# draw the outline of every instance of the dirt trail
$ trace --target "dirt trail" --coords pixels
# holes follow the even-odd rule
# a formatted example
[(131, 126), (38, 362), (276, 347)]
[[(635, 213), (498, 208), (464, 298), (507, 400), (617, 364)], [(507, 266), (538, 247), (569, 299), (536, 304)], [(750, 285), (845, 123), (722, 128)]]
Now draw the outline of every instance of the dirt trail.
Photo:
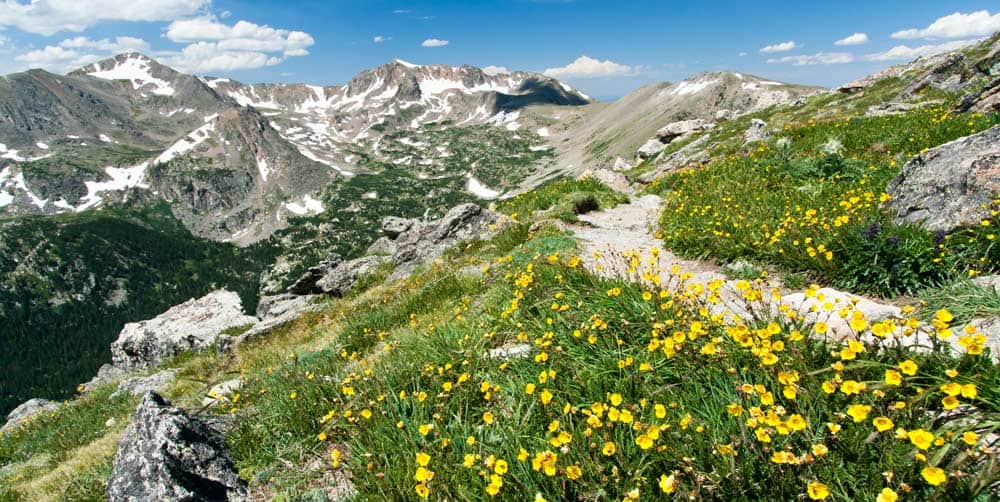
[[(813, 295), (783, 290), (777, 279), (751, 287), (758, 294), (748, 293), (748, 283), (728, 279), (717, 265), (704, 261), (683, 259), (662, 247), (663, 241), (654, 237), (663, 199), (653, 194), (632, 198), (629, 203), (580, 216), (580, 222), (569, 227), (578, 239), (581, 250), (581, 264), (590, 272), (607, 278), (622, 278), (678, 293), (688, 292), (708, 299), (708, 308), (711, 314), (727, 322), (767, 320), (780, 316), (780, 309), (792, 310), (810, 323), (821, 319), (829, 325), (831, 335), (840, 338), (855, 336), (846, 319), (834, 314), (846, 308), (862, 311), (870, 321), (899, 317), (901, 313), (898, 307), (882, 304), (857, 296), (827, 288), (818, 289)], [(771, 296), (774, 291), (780, 293), (779, 297)]]

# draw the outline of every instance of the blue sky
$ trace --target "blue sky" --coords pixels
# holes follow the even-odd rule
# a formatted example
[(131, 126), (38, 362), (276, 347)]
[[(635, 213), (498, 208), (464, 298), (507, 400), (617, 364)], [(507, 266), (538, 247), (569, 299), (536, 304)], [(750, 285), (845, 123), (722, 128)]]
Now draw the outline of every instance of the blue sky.
[(678, 80), (702, 71), (731, 69), (789, 82), (832, 86), (914, 57), (968, 43), (1000, 28), (1000, 5), (995, 1), (793, 1), (715, 2), (557, 0), (431, 1), (350, 0), (258, 1), (216, 0), (8, 0), (0, 5), (0, 71), (7, 73), (37, 66), (59, 73), (125, 50), (136, 49), (188, 72), (231, 77), (250, 82), (344, 83), (358, 72), (399, 57), (415, 63), (469, 64), (548, 72), (599, 98), (620, 96), (648, 82)]

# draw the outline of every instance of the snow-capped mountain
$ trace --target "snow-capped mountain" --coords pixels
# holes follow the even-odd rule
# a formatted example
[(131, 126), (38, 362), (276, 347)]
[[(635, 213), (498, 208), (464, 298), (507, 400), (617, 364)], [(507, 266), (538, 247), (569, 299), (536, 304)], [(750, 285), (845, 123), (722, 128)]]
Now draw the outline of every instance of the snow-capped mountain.
[[(167, 200), (187, 226), (201, 236), (250, 243), (283, 226), (288, 217), (322, 213), (321, 194), (336, 180), (377, 171), (390, 164), (425, 178), (460, 177), (469, 194), (479, 197), (498, 195), (505, 187), (488, 187), (468, 171), (460, 172), (446, 147), (415, 140), (431, 124), (464, 127), (489, 125), (530, 142), (516, 133), (522, 108), (534, 104), (569, 106), (590, 104), (589, 97), (554, 79), (528, 72), (489, 74), (473, 66), (415, 65), (399, 60), (362, 72), (345, 85), (324, 87), (301, 84), (246, 84), (223, 78), (197, 77), (178, 72), (139, 53), (125, 53), (60, 76), (38, 70), (12, 75), (0, 82), (0, 111), (12, 119), (0, 124), (0, 214), (77, 212), (140, 197)], [(476, 159), (468, 159), (469, 169), (489, 169)], [(503, 175), (504, 186), (517, 182)]]

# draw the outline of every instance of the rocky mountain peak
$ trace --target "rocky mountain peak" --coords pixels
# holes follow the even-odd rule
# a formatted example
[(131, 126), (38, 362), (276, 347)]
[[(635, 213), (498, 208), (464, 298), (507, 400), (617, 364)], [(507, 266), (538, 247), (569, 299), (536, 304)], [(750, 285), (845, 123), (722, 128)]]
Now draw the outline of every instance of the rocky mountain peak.
[(147, 92), (155, 95), (172, 96), (176, 93), (174, 83), (182, 74), (171, 68), (161, 64), (155, 60), (138, 52), (128, 52), (88, 65), (69, 74), (79, 76), (87, 75), (106, 80), (129, 80), (136, 91)]

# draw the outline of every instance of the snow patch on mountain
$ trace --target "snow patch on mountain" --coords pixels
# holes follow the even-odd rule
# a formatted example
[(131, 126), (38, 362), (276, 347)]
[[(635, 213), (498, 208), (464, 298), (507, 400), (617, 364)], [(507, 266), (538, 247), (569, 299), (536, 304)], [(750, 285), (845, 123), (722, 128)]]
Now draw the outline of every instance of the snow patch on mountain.
[(500, 194), (498, 191), (491, 189), (482, 183), (472, 175), (468, 175), (467, 190), (474, 195), (483, 199), (496, 199)]
[(168, 162), (179, 156), (192, 150), (209, 138), (215, 127), (214, 117), (206, 117), (208, 123), (191, 132), (186, 136), (175, 143), (154, 160), (156, 164)]
[(157, 95), (172, 96), (176, 92), (169, 82), (155, 77), (150, 72), (150, 59), (137, 55), (131, 55), (110, 68), (103, 70), (97, 62), (92, 67), (92, 71), (86, 72), (91, 76), (107, 80), (127, 80), (131, 82), (134, 89), (139, 90), (152, 85), (152, 93)]
[(321, 201), (315, 199), (310, 195), (305, 195), (301, 204), (296, 202), (285, 203), (284, 206), (287, 210), (297, 215), (303, 215), (310, 214), (314, 215), (323, 213), (325, 209)]
[(111, 180), (98, 182), (91, 181), (85, 182), (88, 193), (81, 199), (82, 203), (74, 209), (77, 213), (99, 204), (103, 199), (98, 195), (103, 192), (114, 191), (123, 191), (134, 187), (143, 188), (149, 188), (149, 186), (143, 183), (148, 162), (144, 162), (133, 167), (125, 168), (106, 167), (105, 171)]
[(708, 79), (710, 80), (694, 81), (684, 81), (678, 84), (671, 92), (671, 94), (683, 96), (698, 93), (710, 86), (720, 82), (716, 79)]

